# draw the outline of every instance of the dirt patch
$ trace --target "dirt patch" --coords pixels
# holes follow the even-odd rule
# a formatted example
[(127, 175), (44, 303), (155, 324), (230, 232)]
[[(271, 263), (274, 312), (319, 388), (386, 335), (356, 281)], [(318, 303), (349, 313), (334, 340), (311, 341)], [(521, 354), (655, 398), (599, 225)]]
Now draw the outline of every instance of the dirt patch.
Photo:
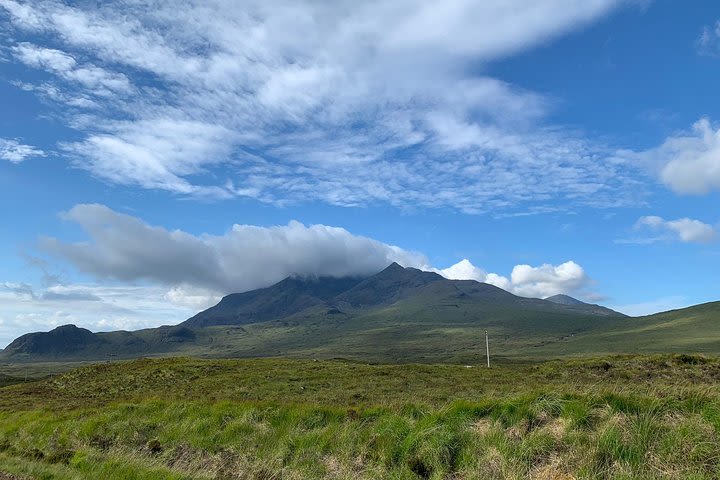
[(510, 427), (505, 430), (506, 437), (511, 440), (517, 442), (521, 441), (524, 437), (530, 430), (529, 424), (525, 419), (514, 426)]
[(495, 423), (491, 420), (486, 418), (483, 418), (474, 423), (472, 427), (475, 432), (479, 435), (483, 436), (488, 434), (493, 431), (495, 427)]
[(562, 467), (560, 459), (556, 457), (552, 457), (548, 463), (533, 468), (529, 474), (529, 478), (533, 480), (576, 480), (576, 477), (566, 472)]
[(569, 422), (567, 419), (560, 417), (548, 420), (542, 427), (542, 431), (549, 433), (555, 440), (561, 440), (568, 428)]

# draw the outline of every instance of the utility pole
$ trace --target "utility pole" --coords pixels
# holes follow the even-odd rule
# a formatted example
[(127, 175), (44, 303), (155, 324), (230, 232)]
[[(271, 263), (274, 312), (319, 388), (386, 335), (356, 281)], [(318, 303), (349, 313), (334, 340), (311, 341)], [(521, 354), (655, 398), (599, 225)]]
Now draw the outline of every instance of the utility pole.
[(487, 363), (487, 367), (490, 368), (490, 360), (489, 345), (488, 332), (486, 328), (485, 330), (486, 350)]

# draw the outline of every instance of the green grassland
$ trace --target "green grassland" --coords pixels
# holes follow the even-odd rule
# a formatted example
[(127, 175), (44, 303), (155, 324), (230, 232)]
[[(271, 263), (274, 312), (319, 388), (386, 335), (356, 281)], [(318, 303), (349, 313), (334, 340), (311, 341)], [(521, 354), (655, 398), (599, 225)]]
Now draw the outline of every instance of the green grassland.
[(488, 369), (477, 365), (369, 364), (345, 360), (299, 360), (287, 359), (213, 360), (186, 358), (147, 359), (91, 365), (36, 380), (0, 387), (0, 472), (23, 478), (92, 479), (295, 479), (322, 478), (347, 479), (485, 479), (490, 478), (587, 479), (719, 478), (720, 470), (720, 359), (693, 355), (623, 356), (541, 362), (507, 361)]

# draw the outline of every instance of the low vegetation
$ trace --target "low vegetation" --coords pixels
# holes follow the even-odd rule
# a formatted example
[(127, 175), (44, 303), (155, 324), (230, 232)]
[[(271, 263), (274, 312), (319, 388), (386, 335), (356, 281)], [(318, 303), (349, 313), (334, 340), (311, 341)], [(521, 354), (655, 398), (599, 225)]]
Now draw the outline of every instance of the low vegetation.
[(97, 479), (293, 479), (322, 478), (471, 479), (504, 478), (567, 479), (578, 478), (717, 478), (720, 473), (720, 362), (712, 357), (684, 356), (616, 357), (535, 364), (513, 363), (489, 368), (446, 365), (371, 365), (342, 361), (148, 359), (85, 367), (37, 381), (25, 382), (0, 388), (0, 471), (20, 478)]

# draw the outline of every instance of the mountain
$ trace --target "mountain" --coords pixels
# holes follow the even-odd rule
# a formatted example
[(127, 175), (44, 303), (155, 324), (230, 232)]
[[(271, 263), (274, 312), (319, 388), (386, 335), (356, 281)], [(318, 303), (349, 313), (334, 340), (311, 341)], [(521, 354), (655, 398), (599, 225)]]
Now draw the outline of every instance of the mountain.
[(93, 333), (73, 326), (62, 326), (50, 332), (27, 334), (17, 339), (0, 353), (0, 361), (17, 362), (40, 361), (79, 361), (146, 356), (184, 355), (210, 357), (252, 357), (285, 356), (327, 358), (338, 357), (381, 362), (478, 362), (484, 354), (484, 330), (488, 329), (493, 356), (508, 358), (550, 358), (568, 355), (587, 355), (610, 353), (699, 351), (720, 353), (720, 303), (645, 317), (631, 318), (601, 306), (588, 304), (566, 296), (556, 296), (545, 300), (519, 297), (492, 285), (468, 280), (449, 280), (436, 274), (394, 264), (367, 278), (291, 277), (266, 288), (226, 296), (216, 305), (177, 325), (135, 331)]
[(338, 279), (329, 277), (307, 278), (290, 277), (272, 286), (248, 292), (228, 295), (221, 300), (217, 305), (199, 313), (181, 324), (190, 328), (200, 328), (217, 325), (240, 325), (266, 321), (285, 317), (309, 308), (325, 304), (339, 294), (350, 289), (361, 282), (362, 278), (342, 278)]
[(413, 296), (423, 287), (434, 282), (447, 281), (441, 276), (435, 273), (427, 272), (412, 268), (404, 268), (397, 263), (393, 263), (379, 273), (360, 282), (352, 288), (338, 295), (335, 299), (335, 303), (340, 305), (347, 304), (352, 307), (361, 308), (373, 307), (381, 305), (389, 305), (399, 300)]

